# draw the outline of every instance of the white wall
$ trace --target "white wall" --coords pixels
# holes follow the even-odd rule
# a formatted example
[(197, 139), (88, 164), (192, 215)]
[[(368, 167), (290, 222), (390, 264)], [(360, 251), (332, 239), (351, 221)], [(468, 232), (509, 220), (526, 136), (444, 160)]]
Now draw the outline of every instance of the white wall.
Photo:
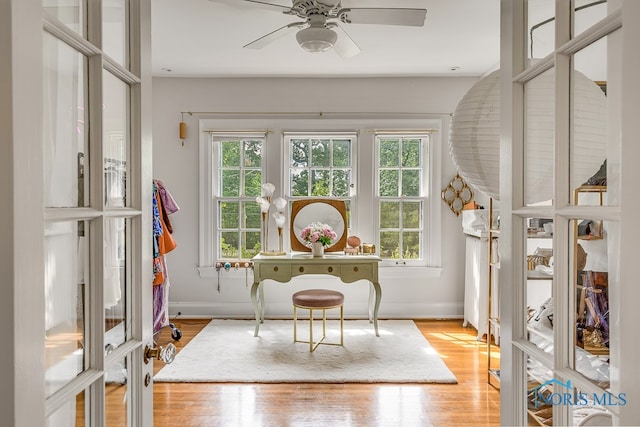
[[(457, 172), (450, 158), (447, 142), (449, 114), (453, 112), (458, 102), (477, 79), (473, 78), (412, 78), (308, 79), (296, 78), (222, 79), (155, 78), (153, 82), (154, 113), (153, 134), (154, 177), (163, 181), (182, 209), (171, 216), (177, 248), (167, 256), (170, 283), (170, 312), (173, 317), (179, 310), (183, 316), (253, 317), (244, 270), (221, 272), (220, 292), (217, 291), (218, 280), (201, 278), (198, 272), (198, 143), (198, 120), (212, 117), (205, 115), (184, 116), (188, 129), (184, 147), (178, 137), (178, 124), (182, 119), (181, 112), (292, 112), (296, 111), (329, 112), (395, 112), (428, 113), (445, 118), (442, 147), (442, 186), (446, 185)], [(462, 317), (464, 288), (464, 241), (460, 221), (442, 202), (442, 272), (439, 278), (414, 277), (393, 280), (384, 272), (380, 273), (383, 290), (380, 318), (433, 318)], [(368, 288), (364, 283), (344, 285), (330, 278), (322, 286), (345, 291), (345, 314), (349, 317), (365, 317)], [(291, 317), (290, 297), (294, 286), (266, 282), (266, 317)], [(304, 278), (295, 282), (296, 287), (317, 285), (316, 279)]]

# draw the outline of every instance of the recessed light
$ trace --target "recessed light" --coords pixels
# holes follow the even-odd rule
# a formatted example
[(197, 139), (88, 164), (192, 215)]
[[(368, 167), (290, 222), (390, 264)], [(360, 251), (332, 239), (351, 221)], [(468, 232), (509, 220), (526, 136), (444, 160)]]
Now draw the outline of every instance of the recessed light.
[(448, 70), (452, 71), (456, 71), (460, 70), (460, 67), (458, 66), (453, 66)]
[(163, 71), (168, 72), (172, 72), (173, 70), (169, 68), (164, 67), (160, 69)]

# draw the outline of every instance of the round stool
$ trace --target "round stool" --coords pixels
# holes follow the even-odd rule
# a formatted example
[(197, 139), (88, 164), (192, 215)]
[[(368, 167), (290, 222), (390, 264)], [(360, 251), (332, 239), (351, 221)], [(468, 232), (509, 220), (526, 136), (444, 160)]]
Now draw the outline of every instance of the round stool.
[[(319, 344), (328, 345), (336, 345), (343, 346), (343, 311), (344, 295), (336, 291), (321, 289), (300, 290), (292, 295), (293, 304), (294, 330), (294, 342), (298, 342), (309, 343), (310, 352), (313, 352)], [(326, 310), (336, 308), (340, 308), (340, 343), (323, 342), (326, 336)], [(309, 309), (309, 340), (305, 341), (297, 339), (297, 308)], [(314, 343), (313, 336), (313, 310), (322, 310), (322, 338)]]

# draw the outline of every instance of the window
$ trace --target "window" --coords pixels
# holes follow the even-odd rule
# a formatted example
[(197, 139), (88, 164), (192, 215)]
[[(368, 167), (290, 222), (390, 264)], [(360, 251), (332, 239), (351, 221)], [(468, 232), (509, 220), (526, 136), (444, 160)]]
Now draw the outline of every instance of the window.
[[(261, 185), (267, 182), (275, 184), (275, 196), (289, 200), (312, 197), (344, 200), (347, 205), (347, 234), (359, 236), (363, 243), (374, 243), (382, 260), (381, 267), (392, 267), (383, 274), (399, 277), (415, 277), (416, 267), (423, 267), (420, 277), (438, 277), (440, 273), (441, 207), (440, 197), (442, 128), (448, 118), (440, 119), (425, 118), (399, 121), (394, 119), (336, 119), (310, 120), (282, 118), (278, 119), (240, 119), (232, 121), (223, 119), (203, 119), (200, 124), (202, 131), (200, 150), (200, 223), (199, 272), (202, 277), (216, 277), (215, 263), (226, 261), (242, 263), (260, 252), (260, 211), (255, 199), (261, 195)], [(250, 129), (260, 125), (270, 128), (264, 131), (220, 131), (203, 129), (244, 128)], [(420, 128), (425, 130), (401, 130), (375, 131), (373, 126), (382, 126), (386, 129)], [(290, 248), (288, 229), (284, 238), (285, 251)]]
[(376, 165), (378, 228), (379, 253), (383, 260), (391, 261), (398, 265), (412, 265), (425, 260), (425, 212), (426, 196), (425, 185), (428, 181), (428, 152), (429, 136), (399, 135), (376, 135)]
[(215, 146), (218, 154), (219, 174), (218, 178), (217, 201), (218, 220), (216, 241), (219, 258), (228, 259), (248, 259), (256, 255), (260, 250), (260, 210), (254, 199), (261, 194), (262, 176), (262, 156), (263, 139), (237, 139), (218, 140)]

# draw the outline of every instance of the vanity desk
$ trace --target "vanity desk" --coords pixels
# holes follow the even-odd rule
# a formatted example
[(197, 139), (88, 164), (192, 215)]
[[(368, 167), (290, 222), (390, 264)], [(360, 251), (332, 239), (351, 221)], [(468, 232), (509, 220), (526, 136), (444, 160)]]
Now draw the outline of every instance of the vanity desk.
[(321, 257), (314, 257), (309, 253), (302, 252), (276, 256), (257, 255), (252, 259), (254, 274), (254, 279), (251, 289), (251, 299), (255, 314), (256, 323), (254, 336), (258, 336), (260, 323), (264, 322), (264, 294), (263, 281), (268, 279), (283, 283), (290, 282), (293, 277), (310, 274), (321, 275), (329, 275), (337, 277), (344, 283), (350, 283), (360, 280), (366, 280), (370, 282), (369, 299), (369, 321), (373, 323), (376, 336), (379, 336), (378, 325), (378, 311), (381, 299), (381, 289), (378, 279), (378, 266), (380, 258), (374, 255), (350, 255), (326, 253)]

